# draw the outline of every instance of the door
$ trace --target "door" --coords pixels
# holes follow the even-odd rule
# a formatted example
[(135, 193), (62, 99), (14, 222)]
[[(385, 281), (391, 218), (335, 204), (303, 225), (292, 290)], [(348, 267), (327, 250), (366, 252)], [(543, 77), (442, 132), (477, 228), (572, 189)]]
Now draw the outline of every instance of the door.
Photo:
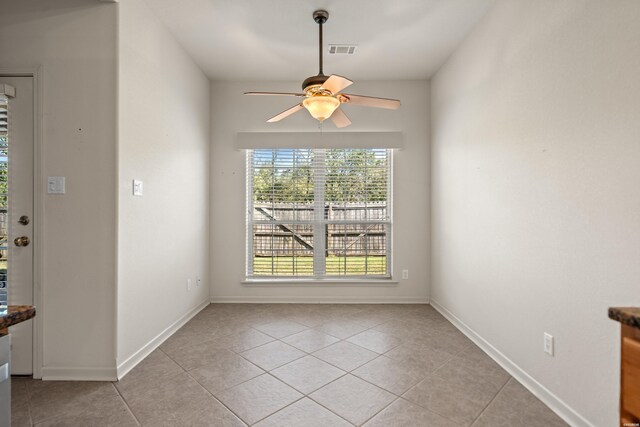
[[(34, 152), (34, 92), (33, 76), (0, 76), (0, 87), (11, 88), (6, 92), (15, 92), (6, 98), (6, 132), (0, 132), (0, 280), (4, 272), (5, 285), (9, 305), (33, 305), (33, 216), (34, 182), (33, 178)], [(33, 373), (33, 320), (10, 327), (12, 345), (11, 358), (11, 375), (29, 375)]]

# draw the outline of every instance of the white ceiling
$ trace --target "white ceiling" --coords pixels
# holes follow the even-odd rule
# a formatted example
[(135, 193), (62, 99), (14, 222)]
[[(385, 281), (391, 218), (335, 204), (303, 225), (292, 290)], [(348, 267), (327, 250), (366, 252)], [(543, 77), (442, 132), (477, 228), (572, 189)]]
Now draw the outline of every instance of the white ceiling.
[[(301, 80), (318, 73), (318, 26), (311, 17), (315, 9), (326, 9), (331, 16), (324, 26), (325, 74), (338, 74), (357, 80), (390, 80), (421, 79), (430, 78), (489, 8), (494, 0), (178, 0), (145, 0), (210, 78), (214, 80)], [(358, 49), (354, 55), (329, 55), (325, 52), (329, 44), (358, 44)]]

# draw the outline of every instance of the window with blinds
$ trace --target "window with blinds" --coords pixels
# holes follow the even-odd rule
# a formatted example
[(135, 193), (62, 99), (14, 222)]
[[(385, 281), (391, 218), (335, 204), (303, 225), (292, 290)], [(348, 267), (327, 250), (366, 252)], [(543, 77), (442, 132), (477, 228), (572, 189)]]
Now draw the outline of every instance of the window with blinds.
[(390, 278), (391, 259), (391, 149), (255, 149), (247, 152), (247, 276), (251, 278), (295, 277), (318, 278)]

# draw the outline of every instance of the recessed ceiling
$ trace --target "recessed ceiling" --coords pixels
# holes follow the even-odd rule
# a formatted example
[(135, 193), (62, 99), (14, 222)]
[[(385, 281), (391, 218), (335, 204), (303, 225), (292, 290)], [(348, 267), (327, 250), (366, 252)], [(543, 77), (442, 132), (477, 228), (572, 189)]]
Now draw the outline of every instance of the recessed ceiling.
[[(331, 15), (324, 27), (325, 74), (339, 74), (356, 80), (391, 80), (424, 79), (431, 77), (491, 6), (492, 0), (252, 0), (145, 0), (209, 77), (213, 80), (301, 80), (318, 72), (318, 26), (312, 19), (313, 10), (326, 9)], [(327, 55), (327, 44), (355, 44), (359, 47), (354, 55)]]

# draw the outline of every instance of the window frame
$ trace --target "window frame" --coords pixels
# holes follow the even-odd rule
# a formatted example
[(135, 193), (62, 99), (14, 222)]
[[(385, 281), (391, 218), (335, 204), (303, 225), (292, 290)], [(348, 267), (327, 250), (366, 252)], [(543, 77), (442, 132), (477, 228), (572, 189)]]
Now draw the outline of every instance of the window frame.
[[(357, 284), (362, 283), (392, 283), (393, 230), (393, 149), (387, 148), (344, 148), (344, 150), (384, 150), (388, 164), (386, 168), (387, 172), (386, 179), (386, 218), (373, 220), (328, 220), (324, 215), (326, 200), (324, 193), (326, 181), (324, 174), (327, 170), (325, 159), (326, 152), (336, 148), (308, 148), (313, 154), (312, 164), (315, 172), (319, 170), (324, 172), (320, 178), (314, 173), (313, 185), (314, 189), (314, 216), (312, 220), (284, 220), (280, 221), (266, 220), (254, 220), (254, 167), (253, 158), (255, 150), (290, 150), (281, 148), (246, 149), (246, 163), (245, 172), (246, 176), (245, 195), (246, 216), (245, 227), (246, 234), (245, 245), (246, 252), (245, 273), (245, 283), (271, 283), (276, 282), (291, 283), (300, 282), (307, 283), (311, 282)], [(290, 225), (313, 225), (314, 244), (313, 263), (313, 274), (307, 275), (253, 275), (254, 249), (254, 228), (255, 224)], [(315, 239), (315, 236), (325, 236), (324, 227), (331, 224), (342, 224), (385, 225), (385, 274), (347, 275), (345, 266), (345, 274), (327, 274), (326, 269), (325, 247), (327, 242), (322, 239)], [(320, 162), (325, 166), (318, 168)]]

